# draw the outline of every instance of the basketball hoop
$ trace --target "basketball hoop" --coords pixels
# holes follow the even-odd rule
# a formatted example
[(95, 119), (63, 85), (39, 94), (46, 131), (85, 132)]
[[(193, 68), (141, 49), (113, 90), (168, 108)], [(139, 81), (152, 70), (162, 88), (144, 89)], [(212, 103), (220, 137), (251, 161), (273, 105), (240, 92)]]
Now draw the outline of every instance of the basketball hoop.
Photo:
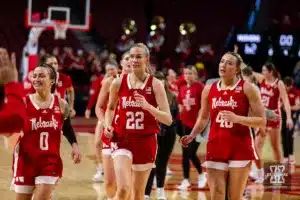
[(68, 23), (65, 21), (61, 21), (57, 20), (53, 22), (54, 24), (54, 37), (56, 40), (59, 39), (66, 39), (66, 32), (68, 28)]

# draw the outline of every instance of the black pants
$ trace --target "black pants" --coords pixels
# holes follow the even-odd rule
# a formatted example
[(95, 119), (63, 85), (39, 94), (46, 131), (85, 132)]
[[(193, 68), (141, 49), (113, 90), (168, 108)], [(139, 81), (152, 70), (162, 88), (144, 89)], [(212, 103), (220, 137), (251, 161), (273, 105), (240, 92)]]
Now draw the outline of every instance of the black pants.
[[(200, 144), (201, 143), (196, 142), (195, 138), (188, 146), (189, 147), (182, 147), (183, 156), (182, 160), (182, 164), (184, 173), (184, 177), (185, 179), (189, 179), (190, 169), (190, 159), (197, 170), (199, 174), (202, 173), (202, 169), (200, 160), (197, 156), (197, 151)], [(188, 135), (191, 133), (192, 129), (184, 125), (183, 126), (183, 131), (184, 135)]]
[(157, 168), (153, 168), (148, 179), (148, 180), (145, 191), (145, 195), (150, 195), (152, 188), (154, 177), (156, 174), (157, 183), (157, 187), (159, 188), (163, 188), (164, 186), (166, 171), (169, 159), (173, 149), (176, 138), (175, 128), (168, 128), (163, 135), (157, 135), (158, 148), (157, 155), (155, 163)]
[[(281, 131), (282, 143), (284, 158), (288, 158), (289, 156), (294, 154), (294, 140), (293, 136), (294, 132), (294, 126), (292, 129), (288, 129), (286, 126), (286, 120), (287, 118), (286, 113), (283, 109), (281, 112), (282, 118), (282, 127)], [(293, 121), (295, 126), (296, 120), (297, 122), (297, 117), (293, 117), (294, 113), (292, 113)]]

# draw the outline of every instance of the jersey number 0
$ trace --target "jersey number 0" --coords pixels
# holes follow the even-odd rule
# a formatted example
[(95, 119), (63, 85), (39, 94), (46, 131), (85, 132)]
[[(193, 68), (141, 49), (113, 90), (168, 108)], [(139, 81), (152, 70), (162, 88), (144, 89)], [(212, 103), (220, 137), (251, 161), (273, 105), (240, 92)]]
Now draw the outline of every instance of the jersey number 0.
[(48, 150), (49, 148), (48, 140), (49, 136), (49, 133), (47, 132), (44, 132), (40, 133), (40, 149), (44, 151)]
[(144, 117), (144, 113), (142, 112), (134, 112), (130, 111), (126, 113), (127, 120), (126, 123), (126, 129), (135, 129), (139, 130), (144, 129), (144, 123), (143, 125)]

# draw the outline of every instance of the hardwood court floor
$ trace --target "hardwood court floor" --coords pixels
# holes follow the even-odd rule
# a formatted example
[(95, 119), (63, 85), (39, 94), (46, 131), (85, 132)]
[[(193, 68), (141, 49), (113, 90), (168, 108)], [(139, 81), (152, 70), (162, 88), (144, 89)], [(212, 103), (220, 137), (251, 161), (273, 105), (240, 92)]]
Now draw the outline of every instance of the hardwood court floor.
[[(92, 177), (95, 172), (95, 165), (93, 160), (88, 156), (92, 154), (91, 142), (92, 144), (93, 135), (86, 133), (92, 131), (96, 120), (90, 120), (88, 121), (77, 117), (73, 122), (77, 133), (81, 151), (83, 155), (82, 163), (77, 165), (72, 164), (70, 156), (71, 148), (65, 139), (63, 139), (61, 149), (64, 165), (63, 177), (59, 183), (55, 190), (55, 200), (100, 200), (104, 199), (103, 188), (103, 184), (99, 183), (92, 183)], [(185, 199), (198, 200), (210, 200), (209, 192), (207, 187), (201, 190), (196, 188), (197, 176), (194, 168), (191, 169), (191, 180), (193, 184), (192, 188), (190, 190), (183, 192), (177, 191), (176, 186), (182, 181), (181, 154), (181, 148), (177, 141), (169, 165), (174, 174), (168, 177), (166, 183), (166, 192), (169, 200), (179, 200)], [(295, 146), (296, 158), (298, 162), (298, 166), (295, 166), (293, 177), (293, 186), (291, 191), (282, 192), (274, 191), (265, 191), (262, 185), (253, 184), (249, 182), (245, 194), (248, 194), (246, 199), (279, 200), (293, 200), (300, 199), (300, 168), (299, 164), (300, 160), (300, 137), (298, 136), (295, 141)], [(4, 137), (0, 137), (0, 200), (13, 200), (15, 196), (14, 192), (9, 190), (11, 179), (12, 150), (5, 143)], [(269, 144), (268, 142), (264, 150), (264, 160), (271, 160), (272, 156)], [(205, 144), (201, 145), (199, 152), (201, 156), (204, 152), (205, 148)], [(152, 192), (153, 199), (155, 199), (155, 191)]]

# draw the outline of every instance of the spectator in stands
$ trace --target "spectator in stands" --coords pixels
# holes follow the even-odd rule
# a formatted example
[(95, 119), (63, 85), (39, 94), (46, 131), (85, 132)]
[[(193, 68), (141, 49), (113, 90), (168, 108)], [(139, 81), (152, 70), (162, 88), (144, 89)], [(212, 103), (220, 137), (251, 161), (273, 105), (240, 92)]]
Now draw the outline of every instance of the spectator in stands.
[(85, 64), (84, 53), (82, 49), (78, 49), (77, 51), (77, 55), (72, 58), (74, 59), (72, 64), (71, 67), (73, 69), (80, 70), (84, 70), (85, 68)]

